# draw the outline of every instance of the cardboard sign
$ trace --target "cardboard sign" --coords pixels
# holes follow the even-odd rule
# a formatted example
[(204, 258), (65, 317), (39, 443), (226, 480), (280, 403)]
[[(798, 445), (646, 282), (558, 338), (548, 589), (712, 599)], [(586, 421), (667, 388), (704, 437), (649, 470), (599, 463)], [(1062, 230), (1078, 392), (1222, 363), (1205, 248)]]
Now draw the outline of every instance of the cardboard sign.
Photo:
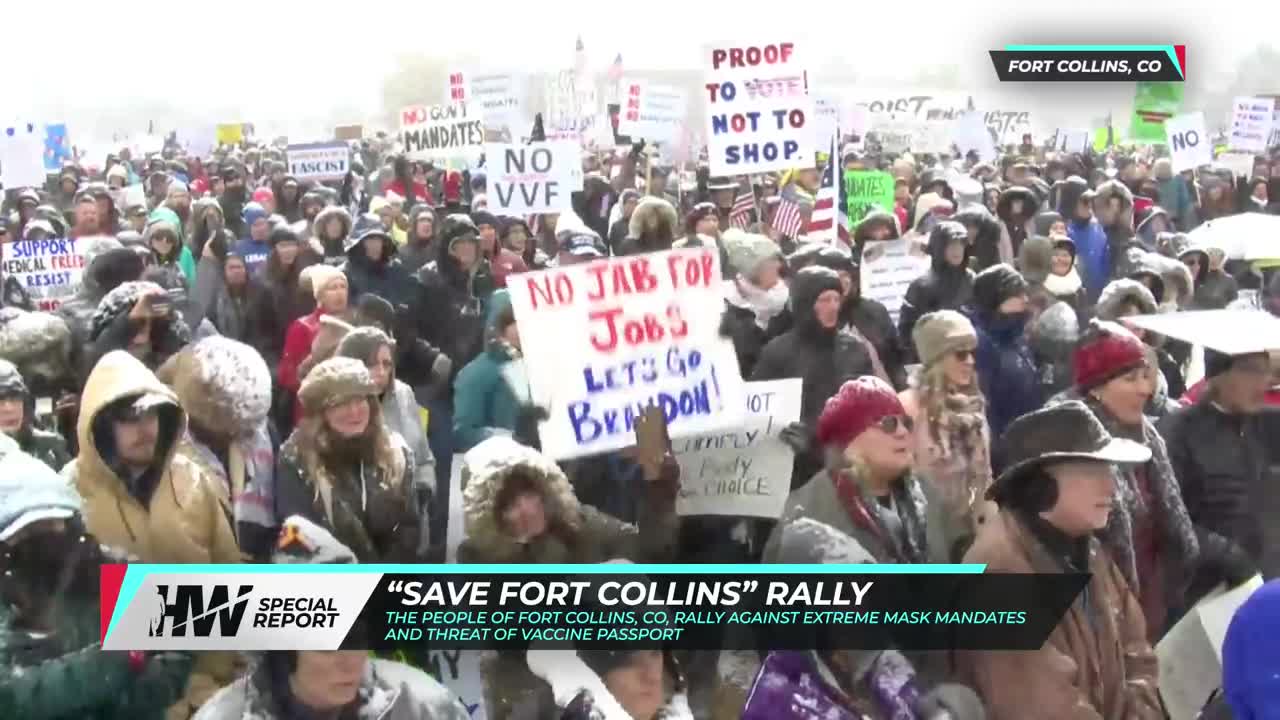
[(802, 379), (792, 379), (746, 383), (746, 417), (742, 427), (726, 432), (684, 438), (673, 443), (672, 450), (681, 468), (681, 486), (677, 502), (678, 515), (737, 515), (775, 519), (779, 517), (789, 493), (794, 452), (778, 438), (781, 428), (800, 419)]
[(866, 108), (871, 115), (888, 116), (901, 120), (913, 120), (932, 121), (953, 120), (963, 114), (972, 105), (972, 97), (965, 93), (942, 91), (906, 91), (890, 89), (878, 90), (854, 89), (852, 93), (853, 102)]
[(244, 129), (242, 124), (238, 123), (229, 123), (225, 124), (218, 124), (215, 131), (217, 144), (225, 145), (239, 145), (244, 139)]
[(350, 169), (350, 150), (345, 142), (331, 142), (327, 143), (300, 144), (287, 146), (286, 155), (289, 174), (301, 180), (342, 180)]
[(334, 139), (343, 141), (360, 140), (363, 136), (363, 126), (359, 124), (349, 125), (336, 126), (334, 129)]
[(638, 80), (625, 80), (622, 85), (622, 96), (617, 128), (618, 134), (652, 141), (656, 143), (671, 143), (678, 139), (681, 127), (687, 112), (688, 98), (686, 92), (675, 87)]
[(502, 129), (518, 132), (525, 118), (525, 97), (527, 90), (527, 78), (523, 75), (510, 72), (482, 72), (471, 69), (459, 69), (449, 72), (446, 103), (468, 103), (477, 110), (487, 128)]
[(490, 211), (500, 215), (521, 216), (530, 214), (557, 213), (571, 210), (571, 193), (582, 189), (581, 152), (577, 142), (560, 140), (525, 144), (485, 144), (487, 195)]
[(861, 170), (853, 170), (844, 172), (844, 183), (846, 202), (846, 213), (850, 220), (855, 225), (865, 217), (867, 213), (874, 209), (892, 212), (895, 206), (894, 195), (894, 178), (890, 173), (883, 171)]
[(1025, 134), (1033, 134), (1030, 113), (1023, 111), (1013, 111), (995, 110), (984, 113), (984, 123), (996, 134), (1001, 144), (1020, 145)]
[(1181, 112), (1184, 89), (1184, 82), (1156, 82), (1138, 81), (1136, 85), (1129, 137), (1130, 141), (1139, 144), (1163, 143), (1166, 138), (1164, 123)]
[(0, 183), (6, 190), (24, 187), (38, 188), (44, 185), (46, 174), (44, 162), (45, 142), (43, 126), (29, 122), (6, 126), (0, 126)]
[(469, 110), (467, 102), (449, 105), (409, 106), (400, 112), (400, 135), (402, 150), (412, 159), (445, 159), (480, 150), (484, 143), (484, 130), (481, 118)]
[(863, 254), (860, 275), (862, 297), (878, 301), (885, 306), (896, 326), (906, 290), (913, 281), (929, 270), (931, 260), (924, 245), (924, 238), (911, 234), (902, 238), (867, 243)]
[(1172, 168), (1174, 172), (1181, 172), (1185, 170), (1193, 170), (1198, 167), (1212, 162), (1212, 154), (1211, 141), (1206, 131), (1203, 112), (1199, 111), (1171, 118), (1165, 124), (1171, 156)]
[(75, 294), (80, 287), (85, 261), (80, 248), (94, 238), (83, 238), (79, 240), (64, 239), (24, 240), (7, 243), (0, 247), (0, 259), (3, 269), (3, 277), (16, 279), (41, 311), (53, 311), (58, 309), (64, 301)]
[(1261, 153), (1265, 152), (1272, 128), (1274, 103), (1271, 99), (1262, 97), (1236, 97), (1233, 103), (1233, 113), (1231, 129), (1228, 142), (1230, 148), (1247, 152)]
[(812, 126), (813, 102), (809, 95), (807, 69), (793, 42), (780, 38), (779, 41), (757, 45), (722, 45), (705, 48), (703, 58), (706, 79), (709, 165), (712, 174), (728, 176), (782, 170), (813, 165), (816, 140)]
[(740, 427), (745, 412), (745, 393), (732, 343), (719, 335), (723, 299), (719, 253), (713, 248), (694, 248), (599, 260), (520, 275), (509, 281), (512, 304), (519, 327), (534, 402), (548, 411), (549, 419), (539, 425), (542, 452), (558, 460), (626, 448), (635, 443), (634, 422), (653, 403), (662, 409), (672, 439)]
[(1211, 594), (1193, 607), (1160, 641), (1155, 648), (1158, 664), (1158, 683), (1161, 696), (1172, 720), (1195, 720), (1212, 693), (1222, 685), (1222, 647), (1229, 624), (1235, 612), (1263, 583), (1261, 576), (1256, 576), (1232, 590)]

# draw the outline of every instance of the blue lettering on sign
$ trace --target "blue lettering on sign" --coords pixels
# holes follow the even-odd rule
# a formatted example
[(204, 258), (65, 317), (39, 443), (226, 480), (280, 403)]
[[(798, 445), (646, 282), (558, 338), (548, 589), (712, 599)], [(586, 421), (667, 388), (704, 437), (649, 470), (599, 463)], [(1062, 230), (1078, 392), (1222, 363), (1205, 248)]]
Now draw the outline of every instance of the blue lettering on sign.
[(678, 389), (658, 391), (644, 401), (624, 404), (620, 407), (610, 406), (600, 401), (584, 400), (569, 402), (567, 406), (568, 419), (573, 428), (576, 442), (581, 445), (594, 442), (605, 436), (611, 436), (632, 432), (636, 422), (647, 407), (656, 405), (661, 409), (668, 425), (672, 425), (682, 418), (705, 416), (723, 408), (723, 400), (715, 367), (709, 367), (709, 377), (693, 380), (690, 384)]
[(747, 143), (727, 146), (724, 151), (726, 164), (736, 165), (742, 163), (758, 163), (762, 161), (772, 162), (779, 159), (790, 160), (799, 154), (799, 144), (795, 141), (789, 140), (779, 144), (774, 142), (756, 143)]

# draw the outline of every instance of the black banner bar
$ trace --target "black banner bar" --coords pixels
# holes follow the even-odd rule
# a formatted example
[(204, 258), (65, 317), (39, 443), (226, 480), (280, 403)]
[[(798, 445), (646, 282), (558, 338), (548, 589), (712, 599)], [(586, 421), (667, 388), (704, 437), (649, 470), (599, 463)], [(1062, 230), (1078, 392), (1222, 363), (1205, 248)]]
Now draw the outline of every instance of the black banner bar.
[(998, 78), (1003, 82), (1081, 82), (1185, 81), (1181, 71), (1165, 52), (1159, 50), (1039, 51), (1022, 50), (1018, 51), (992, 50), (990, 54)]

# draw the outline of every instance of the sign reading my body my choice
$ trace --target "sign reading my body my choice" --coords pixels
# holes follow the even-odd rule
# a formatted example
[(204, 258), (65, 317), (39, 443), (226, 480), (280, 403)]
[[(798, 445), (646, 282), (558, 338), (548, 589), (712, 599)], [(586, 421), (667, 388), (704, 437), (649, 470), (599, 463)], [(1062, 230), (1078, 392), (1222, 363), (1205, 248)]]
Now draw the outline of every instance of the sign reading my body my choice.
[(556, 460), (626, 448), (635, 442), (634, 423), (651, 403), (662, 409), (672, 438), (740, 427), (745, 413), (745, 393), (733, 346), (718, 333), (723, 304), (718, 253), (711, 249), (697, 248), (612, 258), (521, 275), (509, 285), (534, 401), (549, 411), (549, 419), (539, 426), (542, 450)]
[(800, 60), (793, 42), (778, 42), (758, 45), (708, 47), (704, 54), (706, 100), (708, 104), (708, 147), (710, 170), (715, 175), (733, 175), (782, 170), (810, 165), (814, 156), (815, 139), (812, 127), (813, 101), (809, 94), (807, 69)]

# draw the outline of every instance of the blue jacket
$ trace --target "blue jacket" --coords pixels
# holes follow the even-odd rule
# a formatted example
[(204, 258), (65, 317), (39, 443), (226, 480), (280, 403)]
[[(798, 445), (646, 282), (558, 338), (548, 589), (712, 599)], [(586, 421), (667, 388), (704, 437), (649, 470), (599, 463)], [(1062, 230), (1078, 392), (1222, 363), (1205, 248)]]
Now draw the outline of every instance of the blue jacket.
[(999, 437), (1010, 423), (1019, 416), (1038, 409), (1044, 402), (1034, 355), (1025, 337), (1025, 319), (991, 318), (970, 314), (978, 339), (976, 354), (976, 368), (981, 389), (986, 400), (986, 412), (993, 439)]
[(1111, 270), (1110, 251), (1105, 231), (1096, 219), (1090, 218), (1087, 222), (1071, 221), (1068, 225), (1068, 234), (1076, 247), (1076, 265), (1080, 272), (1090, 303), (1095, 301), (1102, 290), (1111, 280)]
[(522, 372), (509, 372), (507, 367), (519, 357), (516, 351), (498, 338), (496, 324), (499, 314), (511, 304), (506, 290), (494, 292), (488, 315), (488, 341), (485, 349), (459, 372), (454, 382), (454, 404), (453, 427), (458, 452), (465, 452), (486, 439), (499, 434), (519, 435), (527, 429), (519, 427), (527, 407), (531, 402), (527, 381)]
[(272, 247), (265, 241), (254, 241), (251, 236), (238, 241), (234, 247), (235, 253), (244, 258), (248, 274), (253, 277), (260, 267), (265, 264)]

